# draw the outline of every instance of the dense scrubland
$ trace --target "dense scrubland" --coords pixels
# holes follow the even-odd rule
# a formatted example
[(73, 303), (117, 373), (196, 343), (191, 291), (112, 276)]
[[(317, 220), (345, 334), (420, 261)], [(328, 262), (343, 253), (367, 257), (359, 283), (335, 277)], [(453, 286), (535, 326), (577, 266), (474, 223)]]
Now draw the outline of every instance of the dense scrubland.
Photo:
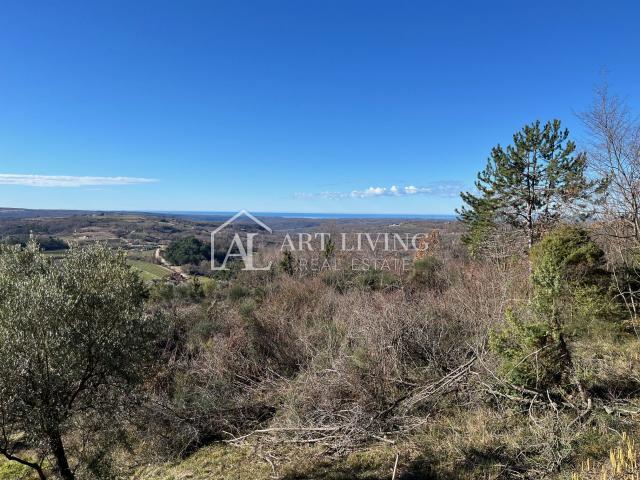
[[(465, 194), (460, 223), (441, 227), (441, 243), (411, 261), (408, 271), (332, 268), (310, 271), (300, 267), (299, 254), (271, 250), (276, 265), (269, 271), (242, 271), (238, 263), (229, 271), (201, 278), (198, 264), (187, 282), (143, 281), (124, 255), (102, 245), (74, 247), (61, 259), (42, 254), (36, 243), (0, 247), (0, 452), (7, 458), (0, 466), (0, 478), (4, 478), (281, 479), (638, 479), (636, 439), (640, 438), (640, 345), (638, 251), (640, 244), (640, 130), (617, 99), (603, 91), (584, 118), (594, 141), (583, 154), (556, 122), (530, 124), (514, 136), (513, 146), (494, 149), (475, 191)], [(201, 243), (189, 238), (167, 248), (179, 263), (204, 254)], [(305, 254), (345, 261), (353, 253), (331, 249)]]

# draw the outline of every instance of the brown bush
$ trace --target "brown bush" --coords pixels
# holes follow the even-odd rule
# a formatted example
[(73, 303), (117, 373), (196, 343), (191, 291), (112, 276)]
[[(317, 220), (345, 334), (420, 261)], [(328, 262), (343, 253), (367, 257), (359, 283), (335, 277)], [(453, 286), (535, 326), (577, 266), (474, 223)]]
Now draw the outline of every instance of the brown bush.
[[(445, 405), (448, 392), (465, 404), (479, 401), (465, 377), (470, 358), (483, 352), (489, 327), (500, 321), (515, 292), (527, 292), (526, 275), (518, 274), (523, 265), (504, 263), (482, 266), (468, 262), (464, 256), (443, 252), (438, 270), (439, 280), (446, 288), (416, 285), (410, 275), (390, 274), (394, 288), (372, 288), (358, 281), (359, 271), (320, 272), (300, 277), (283, 273), (258, 276), (240, 272), (202, 304), (185, 306), (179, 298), (172, 308), (177, 333), (168, 350), (169, 365), (165, 383), (157, 389), (163, 406), (164, 430), (177, 432), (169, 435), (169, 449), (184, 451), (213, 439), (233, 440), (256, 430), (270, 432), (270, 440), (293, 436), (295, 441), (321, 443), (334, 450), (347, 449), (370, 439), (411, 429)], [(326, 276), (339, 274), (346, 280), (339, 289)], [(429, 393), (435, 387), (437, 395)]]

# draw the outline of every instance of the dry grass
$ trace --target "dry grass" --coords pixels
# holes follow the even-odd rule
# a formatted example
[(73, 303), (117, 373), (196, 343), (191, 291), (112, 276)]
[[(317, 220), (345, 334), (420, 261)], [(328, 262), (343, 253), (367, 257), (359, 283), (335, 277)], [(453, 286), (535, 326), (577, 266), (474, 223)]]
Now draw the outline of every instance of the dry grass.
[(571, 480), (636, 480), (640, 479), (640, 468), (638, 468), (638, 462), (640, 455), (635, 440), (625, 433), (623, 433), (617, 446), (613, 448), (609, 451), (609, 462), (593, 461), (591, 459), (581, 462), (579, 471), (571, 474)]

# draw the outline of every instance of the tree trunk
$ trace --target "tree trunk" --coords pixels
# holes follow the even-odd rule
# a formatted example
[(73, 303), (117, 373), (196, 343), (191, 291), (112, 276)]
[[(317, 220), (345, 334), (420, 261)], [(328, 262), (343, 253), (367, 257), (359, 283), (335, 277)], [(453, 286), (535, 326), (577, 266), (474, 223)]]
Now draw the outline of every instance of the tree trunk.
[(534, 237), (533, 222), (532, 205), (533, 204), (529, 203), (527, 215), (528, 245), (528, 249), (527, 251), (529, 255), (527, 256), (528, 260), (529, 274), (531, 275), (533, 272), (533, 265), (531, 255), (530, 255), (533, 244)]
[(71, 470), (68, 461), (60, 433), (58, 429), (53, 429), (48, 432), (49, 444), (51, 451), (56, 460), (56, 464), (58, 473), (63, 480), (75, 480), (75, 476)]

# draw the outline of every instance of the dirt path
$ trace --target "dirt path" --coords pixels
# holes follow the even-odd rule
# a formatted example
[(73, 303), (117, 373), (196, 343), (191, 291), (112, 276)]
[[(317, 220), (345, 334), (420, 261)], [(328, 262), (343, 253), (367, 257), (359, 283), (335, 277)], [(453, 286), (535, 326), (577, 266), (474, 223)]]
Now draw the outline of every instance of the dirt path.
[(181, 276), (184, 280), (188, 280), (189, 276), (183, 272), (181, 267), (170, 264), (161, 254), (162, 247), (158, 247), (155, 251), (155, 257), (160, 263), (160, 264), (169, 269), (173, 272)]

